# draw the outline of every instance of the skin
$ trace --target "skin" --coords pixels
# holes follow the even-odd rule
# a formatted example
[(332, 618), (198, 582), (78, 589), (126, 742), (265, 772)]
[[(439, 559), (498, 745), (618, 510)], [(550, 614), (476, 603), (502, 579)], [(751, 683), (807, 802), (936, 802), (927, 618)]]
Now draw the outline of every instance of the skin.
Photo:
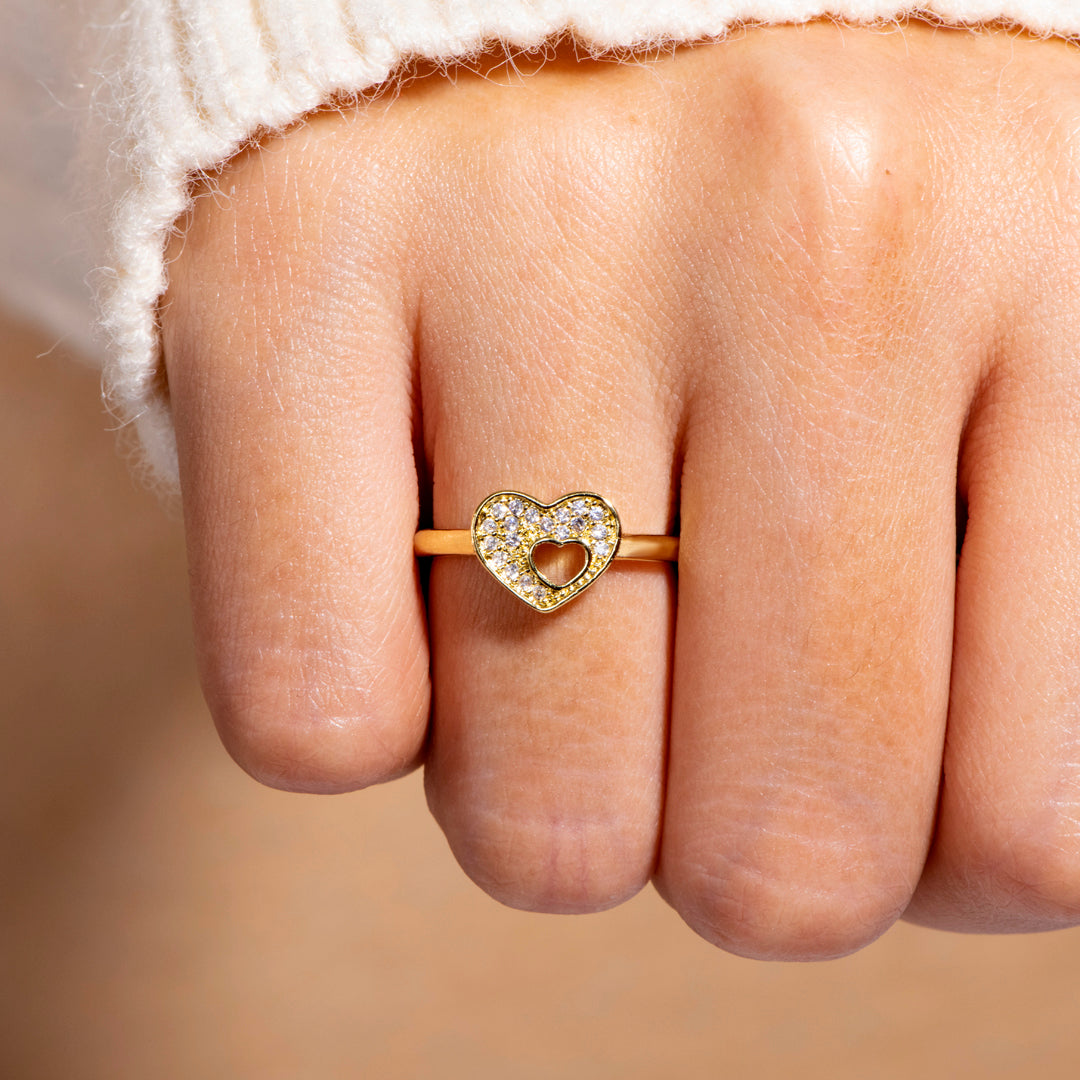
[[(1080, 53), (1065, 43), (912, 24), (886, 32), (821, 25), (762, 29), (638, 63), (593, 62), (561, 53), (526, 70), (429, 75), (369, 104), (323, 113), (241, 155), (208, 184), (171, 251), (170, 288), (162, 313), (167, 376), (179, 443), (197, 641), (205, 694), (228, 751), (258, 780), (293, 791), (338, 792), (394, 778), (424, 762), (429, 803), (464, 871), (497, 900), (529, 910), (584, 913), (621, 903), (651, 880), (694, 930), (726, 950), (767, 959), (823, 959), (862, 948), (900, 917), (963, 931), (1034, 931), (1080, 922), (1080, 361)], [(472, 559), (436, 558), (424, 593), (410, 546), (417, 524), (461, 529), (486, 494), (509, 486), (546, 501), (582, 487), (608, 496), (629, 532), (681, 532), (679, 567), (617, 565), (566, 609), (541, 617), (511, 597)]]

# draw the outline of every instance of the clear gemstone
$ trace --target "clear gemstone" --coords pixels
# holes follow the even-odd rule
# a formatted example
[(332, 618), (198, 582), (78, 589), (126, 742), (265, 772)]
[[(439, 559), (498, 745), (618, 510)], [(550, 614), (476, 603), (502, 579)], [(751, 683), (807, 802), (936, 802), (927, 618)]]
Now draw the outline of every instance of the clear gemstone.
[(572, 501), (570, 505), (572, 510), (576, 514), (581, 514), (585, 512), (587, 504), (585, 500), (580, 498)]
[(536, 583), (531, 575), (525, 575), (519, 584), (521, 589), (526, 593), (531, 592), (535, 589)]
[(490, 561), (495, 567), (501, 567), (505, 565), (507, 561), (507, 554), (502, 551), (497, 551), (492, 557)]
[(512, 583), (518, 579), (520, 572), (517, 567), (510, 565), (503, 573), (504, 579)]
[(520, 514), (524, 507), (522, 500), (518, 499), (512, 499), (509, 503), (509, 509), (514, 514)]
[(508, 511), (505, 503), (500, 502), (495, 504), (491, 507), (491, 514), (495, 519), (500, 520), (505, 517)]
[(487, 536), (483, 542), (483, 546), (486, 551), (493, 551), (498, 545), (498, 539), (494, 536)]
[(545, 515), (541, 521), (540, 525), (542, 532), (549, 535), (554, 533), (556, 525), (555, 519), (550, 515)]
[(558, 541), (563, 542), (569, 539), (570, 531), (566, 525), (558, 525), (555, 531), (555, 536)]
[(565, 523), (569, 521), (571, 516), (569, 508), (562, 506), (556, 512), (556, 519), (561, 523)]
[(590, 518), (594, 521), (601, 521), (605, 519), (606, 515), (604, 508), (598, 505), (593, 505), (589, 511)]
[(526, 521), (531, 524), (536, 524), (540, 519), (540, 511), (535, 507), (529, 507), (525, 512), (524, 517)]
[(572, 519), (570, 523), (570, 530), (578, 535), (584, 531), (586, 524), (585, 519), (579, 516)]
[(607, 556), (611, 549), (611, 545), (604, 541), (597, 541), (592, 546), (593, 553), (602, 558)]
[(606, 539), (607, 535), (607, 530), (605, 526), (597, 523), (589, 532), (593, 539), (600, 540)]
[(490, 535), (496, 532), (497, 528), (497, 524), (494, 519), (489, 517), (490, 518), (485, 519), (480, 528), (481, 533)]
[(519, 525), (518, 519), (513, 515), (506, 517), (503, 523), (508, 532), (517, 532)]

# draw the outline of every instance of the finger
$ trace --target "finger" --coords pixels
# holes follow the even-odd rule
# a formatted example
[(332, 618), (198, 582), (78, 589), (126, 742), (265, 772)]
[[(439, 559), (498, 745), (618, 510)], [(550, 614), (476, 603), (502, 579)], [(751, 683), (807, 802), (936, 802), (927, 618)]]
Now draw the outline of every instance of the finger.
[(415, 765), (424, 735), (427, 712), (426, 648), (411, 542), (417, 516), (417, 482), (412, 448), (411, 347), (392, 234), (370, 203), (371, 180), (353, 160), (336, 185), (325, 185), (336, 164), (324, 151), (321, 120), (231, 165), (214, 197), (200, 199), (176, 262), (164, 320), (169, 385), (178, 439), (197, 643), (204, 691), (226, 747), (253, 776), (276, 787), (317, 791), (346, 790), (391, 777)]
[[(1017, 332), (1010, 362), (1001, 366), (985, 386), (973, 414), (962, 459), (961, 488), (967, 500), (968, 518), (958, 576), (955, 656), (949, 728), (938, 834), (925, 877), (908, 916), (918, 922), (968, 931), (1009, 932), (1051, 929), (1080, 921), (1080, 587), (1080, 387), (1072, 345), (1080, 328), (1073, 317), (1057, 312), (1031, 318)], [(1075, 287), (1060, 295), (1077, 297)]]
[[(714, 423), (703, 423), (688, 449), (683, 491), (679, 616), (668, 796), (660, 873), (660, 888), (697, 931), (734, 952), (762, 957), (805, 958), (839, 955), (866, 944), (900, 915), (917, 881), (932, 824), (947, 697), (953, 497), (951, 476), (921, 457), (880, 450), (893, 417), (871, 415), (842, 435), (825, 427), (830, 418), (805, 409), (792, 441), (780, 448), (767, 433), (731, 424), (732, 404), (717, 402)], [(930, 431), (916, 441), (928, 455), (950, 452), (944, 433)]]
[(1077, 660), (1080, 637), (1080, 512), (1076, 496), (1080, 487), (1080, 388), (1075, 345), (1080, 329), (1080, 256), (1075, 176), (1080, 158), (1074, 50), (1038, 42), (1038, 62), (1002, 68), (993, 95), (1003, 114), (993, 118), (998, 136), (973, 161), (963, 189), (980, 194), (967, 228), (976, 262), (998, 268), (992, 296), (995, 347), (973, 397), (961, 451), (959, 489), (967, 504), (967, 526), (959, 561), (952, 692), (938, 829), (928, 866), (906, 917), (914, 921), (969, 931), (1031, 931), (1073, 924), (1080, 918), (1080, 672)]
[[(612, 501), (627, 532), (667, 532), (673, 518), (672, 459), (678, 421), (655, 375), (677, 347), (677, 337), (653, 313), (671, 309), (647, 236), (652, 227), (650, 156), (635, 160), (601, 100), (612, 84), (589, 89), (588, 99), (607, 119), (602, 127), (554, 102), (562, 119), (555, 125), (539, 109), (541, 140), (522, 133), (517, 102), (555, 85), (540, 79), (487, 103), (498, 112), (489, 125), (511, 149), (472, 152), (473, 159), (497, 164), (468, 187), (453, 219), (482, 225), (432, 241), (438, 266), (451, 266), (452, 303), (433, 272), (422, 348), (425, 431), (432, 463), (435, 526), (462, 528), (487, 494), (511, 487), (547, 503), (571, 491), (594, 490)], [(511, 906), (550, 911), (585, 911), (614, 905), (647, 884), (654, 865), (661, 801), (673, 599), (671, 571), (660, 565), (613, 564), (586, 592), (553, 614), (537, 614), (504, 589), (474, 560), (436, 559), (431, 573), (429, 605), (433, 655), (434, 719), (426, 776), (430, 804), (463, 868), (488, 892)], [(457, 85), (452, 102), (468, 114), (473, 87)], [(427, 216), (434, 222), (449, 218), (437, 202)]]
[[(682, 488), (679, 602), (667, 799), (657, 886), (696, 931), (733, 952), (762, 958), (815, 959), (851, 952), (882, 932), (902, 912), (918, 879), (932, 826), (947, 702), (952, 604), (956, 448), (964, 411), (959, 344), (946, 308), (929, 317), (912, 285), (920, 270), (917, 178), (926, 174), (916, 140), (895, 139), (889, 104), (855, 98), (849, 103), (809, 100), (785, 111), (784, 160), (754, 159), (758, 173), (737, 177), (741, 190), (774, 191), (761, 220), (717, 234), (718, 252), (744, 235), (741, 270), (714, 306), (719, 354), (705, 370), (688, 424)], [(786, 160), (819, 162), (820, 188)]]

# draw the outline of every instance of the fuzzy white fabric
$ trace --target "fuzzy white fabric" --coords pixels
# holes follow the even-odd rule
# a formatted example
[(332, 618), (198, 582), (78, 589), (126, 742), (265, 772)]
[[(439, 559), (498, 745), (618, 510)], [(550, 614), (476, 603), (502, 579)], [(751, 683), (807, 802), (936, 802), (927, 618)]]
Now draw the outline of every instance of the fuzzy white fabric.
[[(51, 94), (37, 94), (37, 120), (53, 138), (30, 122), (28, 79), (8, 88), (6, 112), (0, 112), (0, 192), (4, 199), (0, 284), (11, 298), (63, 324), (73, 315), (46, 287), (69, 231), (60, 179), (70, 172), (60, 147), (73, 117), (84, 117), (82, 152), (70, 156), (88, 208), (83, 257), (100, 294), (101, 323), (109, 340), (104, 378), (109, 402), (122, 421), (136, 424), (149, 465), (161, 480), (176, 482), (176, 452), (170, 417), (157, 389), (158, 336), (154, 309), (165, 285), (163, 245), (186, 205), (189, 176), (224, 162), (259, 130), (284, 127), (334, 96), (364, 91), (386, 80), (402, 62), (419, 56), (446, 62), (470, 56), (496, 40), (513, 49), (530, 50), (557, 34), (570, 33), (585, 47), (596, 51), (718, 38), (743, 22), (793, 23), (829, 16), (859, 24), (923, 13), (957, 25), (1007, 19), (1034, 32), (1080, 38), (1080, 4), (1072, 0), (801, 0), (49, 0), (8, 0), (0, 47), (5, 72), (32, 71)], [(68, 285), (77, 277), (66, 255)]]

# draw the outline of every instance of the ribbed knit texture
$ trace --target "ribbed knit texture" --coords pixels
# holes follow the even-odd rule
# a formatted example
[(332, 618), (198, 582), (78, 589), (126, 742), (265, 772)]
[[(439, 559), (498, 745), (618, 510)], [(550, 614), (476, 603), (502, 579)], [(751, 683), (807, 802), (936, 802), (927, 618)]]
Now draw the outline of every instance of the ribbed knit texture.
[[(190, 174), (223, 163), (259, 130), (284, 127), (334, 96), (363, 91), (387, 79), (404, 59), (419, 57), (448, 61), (474, 54), (494, 41), (527, 51), (557, 34), (571, 32), (586, 49), (602, 50), (721, 37), (740, 21), (799, 22), (827, 15), (855, 22), (886, 20), (924, 11), (954, 24), (1007, 19), (1038, 33), (1080, 36), (1080, 4), (1070, 0), (931, 0), (919, 4), (890, 0), (400, 0), (68, 0), (86, 9), (82, 17), (99, 28), (80, 43), (105, 81), (94, 93), (93, 122), (82, 167), (100, 178), (103, 211), (111, 214), (100, 303), (110, 348), (104, 376), (110, 404), (122, 420), (136, 424), (150, 465), (163, 482), (176, 482), (176, 447), (167, 406), (158, 396), (156, 373), (159, 357), (156, 304), (166, 284), (162, 253), (167, 236), (185, 207)], [(54, 3), (18, 0), (46, 20)]]

